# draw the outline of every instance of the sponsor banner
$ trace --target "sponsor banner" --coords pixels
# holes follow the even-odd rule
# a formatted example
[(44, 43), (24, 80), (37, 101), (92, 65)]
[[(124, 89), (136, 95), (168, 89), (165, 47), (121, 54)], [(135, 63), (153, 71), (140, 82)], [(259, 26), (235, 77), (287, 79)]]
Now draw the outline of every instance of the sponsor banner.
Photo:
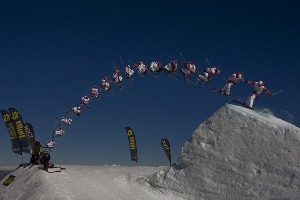
[(2, 115), (2, 116), (7, 128), (10, 135), (11, 140), (12, 144), (12, 150), (14, 153), (22, 155), (20, 147), (20, 144), (17, 132), (15, 128), (14, 121), (11, 116), (11, 115), (8, 111), (4, 110), (2, 110), (0, 111)]
[(29, 123), (26, 123), (24, 126), (25, 134), (26, 138), (30, 145), (31, 149), (34, 149), (35, 145), (35, 139), (33, 126)]
[(161, 141), (162, 148), (163, 148), (169, 160), (171, 166), (171, 154), (169, 141), (165, 138), (164, 137)]
[(129, 127), (125, 127), (125, 129), (126, 129), (129, 142), (130, 151), (131, 155), (131, 160), (134, 161), (138, 162), (137, 151), (136, 141), (135, 136), (132, 129)]
[(20, 114), (19, 113), (15, 108), (10, 108), (8, 109), (11, 115), (11, 117), (14, 121), (15, 126), (18, 136), (20, 144), (21, 152), (22, 152), (30, 154), (30, 149), (29, 144), (25, 135), (24, 124)]

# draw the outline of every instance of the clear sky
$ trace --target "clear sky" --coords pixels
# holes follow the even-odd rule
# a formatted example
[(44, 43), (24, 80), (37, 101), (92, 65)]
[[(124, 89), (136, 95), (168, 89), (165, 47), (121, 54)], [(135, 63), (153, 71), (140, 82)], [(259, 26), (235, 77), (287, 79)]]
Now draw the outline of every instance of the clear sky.
[[(265, 86), (272, 92), (285, 91), (272, 97), (264, 94), (254, 101), (254, 106), (261, 108), (268, 108), (283, 119), (291, 122), (299, 127), (300, 123), (298, 77), (300, 71), (299, 38), (299, 3), (295, 1), (225, 1), (130, 1), (53, 1), (44, 0), (40, 1), (0, 1), (0, 29), (1, 109), (16, 108), (22, 116), (24, 121), (32, 124), (35, 130), (36, 140), (49, 140), (59, 118), (67, 111), (65, 106), (74, 106), (95, 85), (99, 86), (102, 78), (113, 74), (113, 61), (122, 73), (120, 55), (127, 65), (129, 60), (137, 63), (141, 61), (148, 65), (153, 61), (159, 61), (165, 65), (172, 59), (182, 63), (181, 52), (188, 61), (192, 61), (198, 68), (205, 69), (208, 65), (205, 58), (213, 65), (220, 69), (221, 74), (213, 76), (212, 81), (203, 88), (188, 85), (181, 77), (179, 82), (166, 76), (165, 72), (160, 72), (157, 79), (149, 74), (144, 79), (136, 74), (132, 85), (124, 78), (123, 85), (127, 87), (120, 91), (116, 85), (111, 86), (114, 93), (107, 96), (103, 93), (99, 100), (90, 101), (90, 110), (83, 107), (81, 117), (73, 117), (73, 124), (65, 129), (66, 133), (62, 137), (57, 139), (51, 162), (63, 164), (98, 165), (108, 164), (135, 165), (130, 159), (129, 145), (125, 127), (129, 126), (135, 131), (140, 165), (157, 166), (169, 164), (160, 143), (161, 138), (167, 138), (170, 142), (173, 162), (179, 157), (185, 141), (190, 139), (194, 130), (218, 109), (227, 103), (232, 103), (229, 98), (209, 90), (209, 88), (220, 88), (226, 83), (223, 79), (234, 73), (243, 71), (245, 80), (257, 81), (263, 80)], [(0, 165), (18, 164), (22, 161), (20, 156), (12, 152), (10, 137), (3, 121), (0, 125)], [(232, 88), (231, 94), (244, 100), (253, 92), (253, 86), (239, 83)], [(189, 79), (196, 80), (196, 74)], [(24, 161), (30, 160), (28, 155)]]

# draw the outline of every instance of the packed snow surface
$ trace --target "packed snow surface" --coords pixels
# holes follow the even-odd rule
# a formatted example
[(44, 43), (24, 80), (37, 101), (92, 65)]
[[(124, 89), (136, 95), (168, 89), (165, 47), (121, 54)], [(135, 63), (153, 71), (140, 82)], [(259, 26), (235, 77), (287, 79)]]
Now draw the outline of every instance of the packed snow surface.
[(0, 199), (3, 200), (65, 200), (98, 200), (100, 199), (107, 200), (162, 200), (183, 199), (165, 191), (156, 189), (150, 186), (145, 180), (146, 177), (162, 169), (162, 167), (132, 167), (112, 165), (113, 166), (81, 166), (67, 165), (65, 170), (60, 171), (62, 172), (49, 173), (41, 169), (40, 169), (35, 165), (32, 167), (29, 166), (25, 168), (21, 167), (10, 174), (16, 176), (15, 180), (8, 186), (2, 185), (6, 178), (1, 181), (0, 192)]
[(180, 158), (170, 167), (144, 167), (108, 166), (66, 166), (67, 170), (51, 174), (35, 167), (29, 168), (20, 168), (11, 174), (16, 176), (14, 182), (8, 186), (0, 185), (0, 200), (16, 199), (20, 200), (31, 199), (99, 199), (108, 200), (112, 199), (129, 200), (150, 200), (154, 199), (165, 200), (185, 199), (190, 200), (255, 200), (259, 199), (282, 200), (300, 200), (300, 129), (293, 125), (263, 111), (249, 109), (239, 106), (227, 104), (216, 112), (196, 129), (191, 139), (184, 144)]

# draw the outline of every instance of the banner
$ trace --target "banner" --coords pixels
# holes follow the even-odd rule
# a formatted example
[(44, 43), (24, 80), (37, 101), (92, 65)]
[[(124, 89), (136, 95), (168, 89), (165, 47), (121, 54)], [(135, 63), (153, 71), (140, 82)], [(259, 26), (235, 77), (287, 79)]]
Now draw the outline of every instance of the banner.
[(14, 124), (17, 132), (20, 144), (21, 152), (24, 152), (30, 154), (30, 150), (28, 141), (27, 140), (25, 135), (24, 124), (22, 119), (19, 113), (16, 109), (12, 108), (10, 108), (8, 109), (11, 115), (11, 118), (14, 120)]
[(24, 126), (25, 134), (26, 138), (30, 145), (31, 149), (34, 149), (35, 145), (35, 139), (33, 127), (30, 123), (26, 123)]
[(12, 119), (10, 114), (9, 112), (5, 110), (1, 110), (0, 113), (1, 111), (2, 116), (7, 128), (10, 135), (11, 140), (12, 144), (12, 150), (14, 153), (22, 155), (20, 147), (20, 143), (18, 137), (17, 132), (15, 128), (13, 119)]
[(171, 166), (171, 156), (170, 145), (168, 140), (164, 138), (164, 139), (161, 140), (161, 144), (169, 160)]
[(125, 129), (126, 129), (129, 142), (130, 149), (131, 155), (131, 160), (134, 161), (138, 162), (137, 151), (135, 136), (132, 129), (129, 127), (125, 127)]

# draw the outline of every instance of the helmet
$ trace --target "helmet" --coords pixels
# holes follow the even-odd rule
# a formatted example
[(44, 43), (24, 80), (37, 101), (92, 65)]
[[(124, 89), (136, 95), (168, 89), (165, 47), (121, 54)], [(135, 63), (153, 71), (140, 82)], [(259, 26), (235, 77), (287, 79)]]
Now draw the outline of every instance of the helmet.
[(140, 60), (140, 64), (143, 64), (142, 60), (141, 62)]
[(95, 89), (97, 89), (97, 86), (94, 86)]
[(107, 79), (105, 76), (104, 80), (106, 81)]
[(85, 99), (88, 99), (88, 96), (85, 96)]
[(215, 71), (216, 74), (220, 74), (220, 70), (216, 68)]
[(116, 70), (114, 72), (116, 73), (120, 71)]
[(127, 65), (128, 68), (130, 68), (130, 65)]
[(258, 84), (259, 87), (263, 86), (263, 81), (259, 81)]
[(239, 78), (243, 77), (242, 76), (240, 72), (238, 72), (237, 74), (236, 72), (236, 77)]

